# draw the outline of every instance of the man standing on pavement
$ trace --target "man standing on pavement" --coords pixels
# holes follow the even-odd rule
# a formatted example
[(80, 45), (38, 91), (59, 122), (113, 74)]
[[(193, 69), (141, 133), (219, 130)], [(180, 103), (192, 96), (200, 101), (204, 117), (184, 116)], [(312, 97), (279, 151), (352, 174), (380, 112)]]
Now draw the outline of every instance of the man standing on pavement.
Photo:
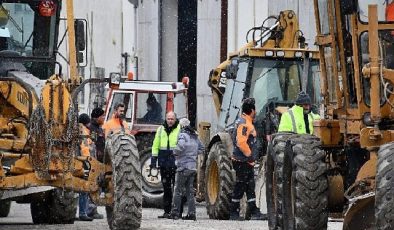
[[(90, 119), (88, 115), (84, 113), (78, 117), (79, 129), (81, 141), (78, 155), (83, 156), (90, 156), (93, 151), (92, 146), (92, 141), (90, 138), (90, 133), (89, 129)], [(84, 192), (80, 192), (79, 195), (79, 220), (84, 221), (91, 221), (94, 219), (87, 215), (88, 207), (88, 199), (89, 201), (88, 193)]]
[(111, 119), (106, 122), (103, 126), (102, 128), (103, 128), (105, 133), (105, 137), (106, 137), (110, 134), (117, 133), (123, 130), (124, 131), (128, 131), (127, 123), (125, 121), (125, 105), (122, 103), (117, 103), (114, 108), (114, 112)]
[(181, 130), (178, 138), (178, 142), (176, 148), (174, 149), (174, 153), (176, 160), (176, 166), (177, 166), (174, 192), (173, 201), (173, 207), (171, 213), (172, 219), (177, 219), (182, 216), (180, 216), (183, 195), (187, 197), (188, 207), (188, 215), (181, 218), (187, 220), (196, 220), (195, 194), (194, 193), (194, 181), (197, 171), (197, 158), (198, 154), (203, 154), (204, 147), (199, 139), (197, 134), (195, 130), (190, 126), (190, 121), (186, 118), (182, 118), (180, 121)]
[(298, 95), (294, 105), (286, 112), (281, 116), (280, 124), (279, 125), (278, 132), (293, 132), (299, 134), (313, 134), (313, 121), (319, 119), (320, 119), (320, 115), (316, 114), (311, 111), (311, 100), (308, 94), (302, 91)]
[(175, 158), (173, 154), (173, 150), (176, 146), (180, 129), (179, 121), (178, 121), (174, 112), (167, 112), (164, 124), (159, 127), (156, 132), (152, 147), (152, 155), (150, 168), (152, 169), (157, 167), (157, 161), (160, 168), (161, 178), (162, 183), (164, 192), (163, 197), (164, 210), (164, 214), (157, 218), (171, 218), (171, 208), (173, 195), (172, 192), (172, 187), (175, 182), (175, 172), (176, 174)]
[(103, 162), (104, 151), (105, 147), (105, 135), (104, 131), (102, 127), (104, 123), (105, 115), (104, 110), (100, 108), (95, 108), (91, 113), (91, 122), (90, 126), (91, 134), (93, 141), (96, 147), (96, 156), (98, 161)]
[(242, 115), (236, 122), (233, 139), (234, 143), (234, 149), (232, 157), (232, 161), (233, 167), (236, 173), (236, 182), (233, 190), (231, 207), (230, 220), (239, 220), (240, 201), (246, 192), (248, 208), (251, 212), (251, 220), (260, 220), (264, 219), (256, 205), (255, 190), (254, 165), (257, 155), (253, 154), (256, 146), (256, 131), (253, 122), (256, 114), (255, 107), (255, 102), (254, 98), (247, 98), (243, 101), (242, 108)]
[[(100, 108), (95, 108), (91, 113), (91, 121), (89, 126), (90, 130), (90, 136), (93, 142), (92, 144), (95, 145), (95, 151), (94, 156), (98, 161), (103, 162), (104, 151), (105, 147), (105, 135), (103, 130), (101, 126), (103, 125), (104, 121), (104, 116), (105, 116), (104, 112), (105, 111)], [(102, 219), (104, 218), (102, 214), (98, 213), (97, 208), (97, 206), (92, 202), (90, 198), (89, 197), (87, 204), (87, 212), (88, 216), (94, 219)]]

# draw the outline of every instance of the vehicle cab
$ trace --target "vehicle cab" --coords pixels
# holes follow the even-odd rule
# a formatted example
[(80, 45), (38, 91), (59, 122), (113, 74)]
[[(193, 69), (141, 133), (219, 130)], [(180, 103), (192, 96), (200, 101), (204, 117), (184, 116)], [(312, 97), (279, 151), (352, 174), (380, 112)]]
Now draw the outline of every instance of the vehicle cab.
[(130, 80), (127, 79), (120, 81), (118, 85), (110, 84), (111, 85), (108, 96), (107, 105), (105, 112), (105, 121), (109, 120), (112, 116), (115, 105), (122, 102), (125, 106), (125, 119), (130, 130), (132, 130), (134, 134), (138, 132), (155, 132), (159, 125), (163, 124), (165, 118), (165, 114), (170, 111), (174, 111), (177, 115), (178, 119), (188, 116), (187, 101), (187, 84), (180, 82), (158, 82), (152, 81)]

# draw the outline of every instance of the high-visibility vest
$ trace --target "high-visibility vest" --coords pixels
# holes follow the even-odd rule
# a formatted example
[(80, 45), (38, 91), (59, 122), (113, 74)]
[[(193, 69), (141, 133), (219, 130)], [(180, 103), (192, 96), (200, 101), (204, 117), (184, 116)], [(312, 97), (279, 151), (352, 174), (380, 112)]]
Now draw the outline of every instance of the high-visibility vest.
[(81, 141), (80, 144), (80, 155), (83, 156), (93, 156), (94, 158), (95, 152), (95, 145), (94, 145), (92, 140), (90, 137), (90, 131), (87, 127), (82, 124), (79, 124), (80, 134)]
[[(282, 115), (279, 126), (278, 132), (293, 132), (299, 134), (306, 134), (306, 128), (304, 118), (303, 108), (301, 106), (295, 105)], [(313, 134), (313, 121), (321, 118), (320, 117), (320, 116), (311, 112), (308, 115), (308, 122), (310, 133), (311, 134)]]
[(173, 129), (169, 135), (168, 136), (164, 126), (160, 126), (157, 130), (153, 143), (152, 148), (152, 156), (158, 156), (159, 150), (172, 150), (176, 147), (179, 133), (180, 131), (180, 125), (178, 124), (176, 128)]

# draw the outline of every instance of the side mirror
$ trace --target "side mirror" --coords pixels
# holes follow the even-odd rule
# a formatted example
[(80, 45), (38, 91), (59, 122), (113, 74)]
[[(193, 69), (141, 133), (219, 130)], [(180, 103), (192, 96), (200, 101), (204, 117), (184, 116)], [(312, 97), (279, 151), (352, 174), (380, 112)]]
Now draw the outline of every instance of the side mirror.
[(341, 13), (345, 15), (347, 15), (351, 14), (356, 13), (358, 9), (357, 5), (357, 1), (355, 0), (340, 0), (341, 9)]
[(116, 72), (111, 72), (109, 76), (109, 82), (110, 84), (114, 84), (116, 85), (120, 84), (121, 78), (121, 74)]
[(83, 63), (84, 61), (84, 53), (83, 52), (79, 52), (79, 51), (76, 53), (77, 63)]
[(238, 59), (232, 59), (231, 62), (231, 64), (226, 67), (226, 78), (229, 79), (236, 79), (238, 68)]
[(86, 47), (86, 42), (85, 25), (84, 20), (78, 19), (76, 19), (75, 22), (75, 41), (77, 52), (82, 51), (84, 51)]

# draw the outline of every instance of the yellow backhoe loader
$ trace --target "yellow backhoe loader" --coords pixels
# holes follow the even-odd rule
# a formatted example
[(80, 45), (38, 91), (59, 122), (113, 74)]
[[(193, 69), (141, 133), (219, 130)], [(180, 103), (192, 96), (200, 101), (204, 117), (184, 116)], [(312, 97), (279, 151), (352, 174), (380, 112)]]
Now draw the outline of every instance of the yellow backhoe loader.
[[(82, 20), (74, 20), (73, 9), (73, 0), (66, 0), (67, 17), (68, 49), (69, 76), (63, 76), (61, 66), (56, 60), (58, 50), (59, 34), (60, 13), (62, 6), (62, 0), (0, 0), (0, 155), (0, 214), (5, 217), (8, 213), (10, 201), (30, 203), (33, 222), (40, 224), (61, 224), (74, 222), (76, 211), (76, 198), (73, 192), (87, 192), (95, 204), (106, 206), (108, 221), (111, 229), (135, 229), (140, 227), (142, 206), (141, 176), (138, 151), (134, 137), (122, 132), (111, 135), (106, 141), (105, 160), (101, 162), (92, 157), (83, 157), (76, 154), (81, 138), (79, 134), (77, 119), (78, 115), (78, 94), (85, 85), (104, 82), (100, 79), (90, 79), (81, 83), (77, 73), (77, 63), (81, 63), (86, 44), (85, 26)], [(111, 83), (117, 80), (116, 76), (107, 80)]]
[[(208, 214), (211, 219), (228, 219), (232, 191), (235, 178), (231, 160), (233, 145), (231, 134), (236, 120), (240, 114), (240, 110), (243, 98), (254, 97), (256, 101), (256, 108), (257, 114), (255, 123), (258, 133), (259, 156), (266, 155), (267, 141), (278, 128), (278, 116), (291, 105), (301, 90), (306, 90), (313, 98), (314, 103), (319, 101), (318, 87), (319, 83), (318, 63), (318, 51), (313, 51), (306, 47), (305, 40), (298, 26), (298, 19), (292, 10), (282, 12), (277, 16), (268, 17), (261, 26), (250, 29), (247, 36), (247, 44), (238, 51), (229, 55), (228, 59), (211, 72), (208, 83), (211, 88), (219, 120), (217, 130), (219, 131), (210, 138), (210, 123), (200, 123), (200, 132), (207, 148), (207, 154), (198, 160), (198, 174), (197, 197), (199, 201), (205, 199)], [(259, 159), (260, 165), (257, 169), (264, 180), (264, 156)]]

